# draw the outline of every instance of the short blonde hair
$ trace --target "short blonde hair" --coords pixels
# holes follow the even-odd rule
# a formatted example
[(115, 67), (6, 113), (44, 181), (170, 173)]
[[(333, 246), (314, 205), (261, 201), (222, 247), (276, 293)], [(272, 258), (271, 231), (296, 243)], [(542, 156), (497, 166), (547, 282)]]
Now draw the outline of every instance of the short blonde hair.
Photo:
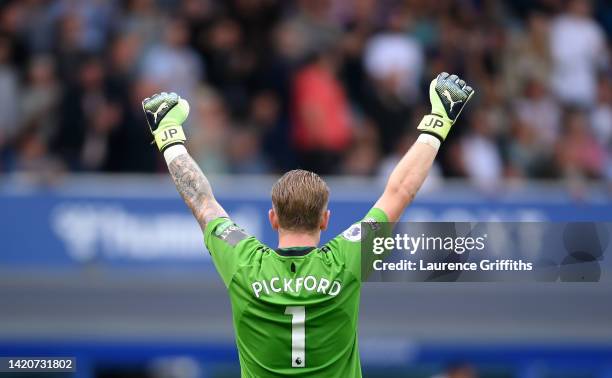
[(315, 173), (305, 170), (297, 169), (285, 173), (274, 185), (272, 189), (272, 201), (274, 209), (278, 217), (280, 227), (286, 230), (297, 231), (314, 231), (318, 229), (320, 224), (321, 218), (327, 207), (329, 196), (329, 189), (326, 183)]

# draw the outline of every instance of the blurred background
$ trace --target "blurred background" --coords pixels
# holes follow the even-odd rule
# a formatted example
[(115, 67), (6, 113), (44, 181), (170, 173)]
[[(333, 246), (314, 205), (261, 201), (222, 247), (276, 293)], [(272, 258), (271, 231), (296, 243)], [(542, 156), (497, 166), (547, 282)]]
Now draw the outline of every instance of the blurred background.
[[(610, 54), (612, 3), (604, 0), (176, 0), (22, 0), (0, 2), (0, 320), (0, 355), (77, 355), (79, 377), (235, 377), (239, 375), (228, 299), (205, 250), (198, 228), (173, 188), (162, 159), (150, 138), (139, 102), (158, 91), (175, 91), (192, 103), (187, 129), (190, 152), (210, 177), (219, 200), (237, 222), (272, 246), (277, 242), (266, 221), (270, 188), (277, 174), (298, 166), (326, 175), (331, 187), (332, 228), (323, 237), (329, 239), (363, 215), (380, 193), (387, 174), (416, 137), (415, 126), (428, 109), (427, 87), (441, 70), (458, 74), (478, 91), (444, 145), (421, 194), (405, 216), (405, 220), (492, 221), (609, 221), (612, 217), (612, 64)], [(607, 284), (366, 284), (363, 295), (360, 340), (365, 377), (423, 377), (612, 378), (612, 287)]]

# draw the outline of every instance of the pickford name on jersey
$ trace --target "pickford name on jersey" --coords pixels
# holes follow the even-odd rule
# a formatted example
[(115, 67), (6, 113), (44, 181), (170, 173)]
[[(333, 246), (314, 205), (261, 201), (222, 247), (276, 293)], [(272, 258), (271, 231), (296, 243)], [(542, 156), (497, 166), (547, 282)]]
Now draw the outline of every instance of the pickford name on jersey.
[(335, 296), (339, 294), (342, 288), (341, 282), (336, 280), (332, 281), (325, 278), (318, 278), (312, 275), (304, 277), (286, 278), (274, 277), (269, 280), (264, 280), (252, 282), (251, 287), (256, 298), (260, 298), (261, 295), (273, 295), (281, 293), (299, 293), (303, 290), (314, 293), (319, 293), (326, 294), (330, 296)]

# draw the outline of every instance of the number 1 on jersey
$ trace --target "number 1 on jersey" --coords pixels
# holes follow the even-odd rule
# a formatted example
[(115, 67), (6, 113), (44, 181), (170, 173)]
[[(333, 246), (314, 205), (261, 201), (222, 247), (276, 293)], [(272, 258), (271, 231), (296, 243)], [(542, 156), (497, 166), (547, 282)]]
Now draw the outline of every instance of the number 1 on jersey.
[(287, 306), (284, 314), (292, 316), (292, 331), (291, 344), (292, 342), (291, 351), (292, 367), (305, 367), (305, 306)]

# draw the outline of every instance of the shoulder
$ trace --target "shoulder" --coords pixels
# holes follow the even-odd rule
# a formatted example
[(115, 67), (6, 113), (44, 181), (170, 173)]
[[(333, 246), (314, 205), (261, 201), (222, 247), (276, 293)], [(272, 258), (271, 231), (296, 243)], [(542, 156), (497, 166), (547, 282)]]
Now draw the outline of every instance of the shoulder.
[(389, 221), (386, 215), (382, 210), (373, 207), (362, 220), (353, 224), (322, 247), (322, 249), (327, 247), (329, 251), (342, 246), (351, 247), (355, 247), (359, 248), (361, 241), (373, 233), (381, 230), (382, 224)]
[(236, 248), (247, 248), (260, 249), (269, 248), (229, 218), (225, 217), (219, 217), (208, 223), (205, 230), (205, 239), (208, 249), (220, 246)]
[(229, 218), (225, 217), (220, 217), (213, 220), (206, 225), (205, 233), (207, 237), (210, 236), (224, 241), (231, 244), (235, 244), (243, 239), (247, 238), (249, 236), (244, 229), (240, 227), (233, 221)]

